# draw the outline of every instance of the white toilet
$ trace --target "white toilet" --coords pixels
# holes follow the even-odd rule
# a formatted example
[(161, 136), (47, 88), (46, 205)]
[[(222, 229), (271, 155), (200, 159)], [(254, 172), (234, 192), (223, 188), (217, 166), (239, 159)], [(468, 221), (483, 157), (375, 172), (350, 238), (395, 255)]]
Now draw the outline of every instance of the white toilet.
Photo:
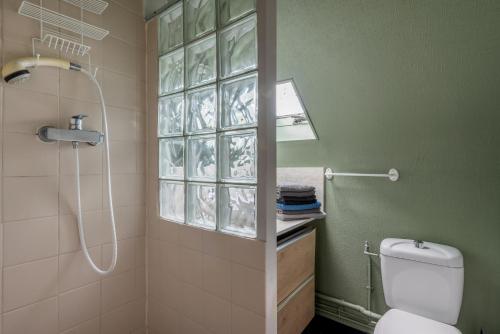
[(448, 246), (427, 242), (416, 241), (404, 239), (384, 239), (380, 247), (381, 269), (386, 304), (392, 308), (378, 322), (375, 328), (374, 334), (461, 334), (459, 330), (452, 326), (457, 323), (462, 301), (464, 276), (463, 257), (458, 249)]

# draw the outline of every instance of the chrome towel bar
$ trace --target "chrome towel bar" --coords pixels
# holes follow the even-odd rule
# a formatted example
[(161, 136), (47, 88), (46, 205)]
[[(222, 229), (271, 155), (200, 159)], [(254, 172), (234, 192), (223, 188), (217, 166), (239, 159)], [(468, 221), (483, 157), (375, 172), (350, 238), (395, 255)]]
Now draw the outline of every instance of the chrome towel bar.
[(399, 173), (397, 169), (393, 168), (392, 168), (385, 174), (377, 174), (355, 173), (346, 173), (334, 172), (331, 168), (327, 168), (325, 172), (325, 176), (327, 180), (331, 180), (335, 177), (337, 176), (364, 177), (378, 177), (387, 178), (391, 181), (396, 182), (394, 181), (398, 181), (399, 177)]

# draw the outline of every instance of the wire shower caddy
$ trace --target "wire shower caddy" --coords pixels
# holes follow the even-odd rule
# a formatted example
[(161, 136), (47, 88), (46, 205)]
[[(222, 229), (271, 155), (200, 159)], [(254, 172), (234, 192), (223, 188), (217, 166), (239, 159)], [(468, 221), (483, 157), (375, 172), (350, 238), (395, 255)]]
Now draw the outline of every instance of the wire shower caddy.
[(43, 0), (39, 0), (39, 5), (23, 0), (18, 11), (19, 14), (30, 18), (39, 21), (40, 25), (40, 36), (32, 38), (32, 42), (33, 56), (39, 56), (36, 50), (36, 45), (39, 44), (45, 45), (60, 52), (88, 58), (88, 67), (91, 72), (91, 55), (90, 57), (91, 46), (85, 43), (84, 37), (100, 41), (109, 34), (109, 31), (99, 27), (84, 22), (84, 12), (87, 11), (96, 14), (101, 15), (108, 6), (108, 2), (101, 0), (63, 0), (65, 2), (80, 8), (80, 20), (47, 8), (43, 6)]

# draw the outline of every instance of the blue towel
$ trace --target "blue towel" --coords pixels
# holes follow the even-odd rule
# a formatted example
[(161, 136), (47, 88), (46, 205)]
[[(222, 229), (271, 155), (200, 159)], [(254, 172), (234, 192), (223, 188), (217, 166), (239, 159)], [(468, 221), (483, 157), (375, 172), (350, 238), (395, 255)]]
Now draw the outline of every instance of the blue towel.
[(277, 209), (285, 211), (301, 211), (305, 210), (316, 209), (321, 207), (321, 203), (318, 201), (314, 202), (316, 203), (307, 204), (293, 205), (277, 203)]

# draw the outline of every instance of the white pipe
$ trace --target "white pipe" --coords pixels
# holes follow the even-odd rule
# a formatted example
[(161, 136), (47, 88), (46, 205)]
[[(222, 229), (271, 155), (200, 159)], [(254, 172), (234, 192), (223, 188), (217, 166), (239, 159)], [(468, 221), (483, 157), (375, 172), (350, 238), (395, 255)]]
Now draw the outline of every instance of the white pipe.
[(316, 293), (316, 296), (320, 298), (348, 308), (359, 312), (364, 315), (376, 320), (378, 320), (382, 317), (381, 315), (367, 310), (362, 306), (348, 302), (347, 301), (328, 296), (320, 293)]
[(108, 198), (110, 209), (110, 218), (112, 230), (112, 242), (113, 246), (111, 263), (107, 269), (101, 269), (94, 263), (89, 253), (85, 238), (84, 226), (82, 216), (80, 188), (80, 175), (78, 146), (76, 145), (74, 149), (75, 153), (76, 163), (77, 196), (77, 208), (78, 212), (77, 219), (80, 241), (83, 253), (87, 261), (95, 272), (101, 275), (106, 275), (110, 273), (115, 269), (117, 261), (117, 236), (112, 194), (111, 176), (110, 169), (110, 161), (108, 128), (106, 107), (101, 87), (96, 78), (87, 71), (82, 68), (81, 72), (87, 75), (97, 88), (102, 110), (102, 118), (104, 137), (105, 151), (105, 155), (107, 166), (106, 172), (108, 193)]

